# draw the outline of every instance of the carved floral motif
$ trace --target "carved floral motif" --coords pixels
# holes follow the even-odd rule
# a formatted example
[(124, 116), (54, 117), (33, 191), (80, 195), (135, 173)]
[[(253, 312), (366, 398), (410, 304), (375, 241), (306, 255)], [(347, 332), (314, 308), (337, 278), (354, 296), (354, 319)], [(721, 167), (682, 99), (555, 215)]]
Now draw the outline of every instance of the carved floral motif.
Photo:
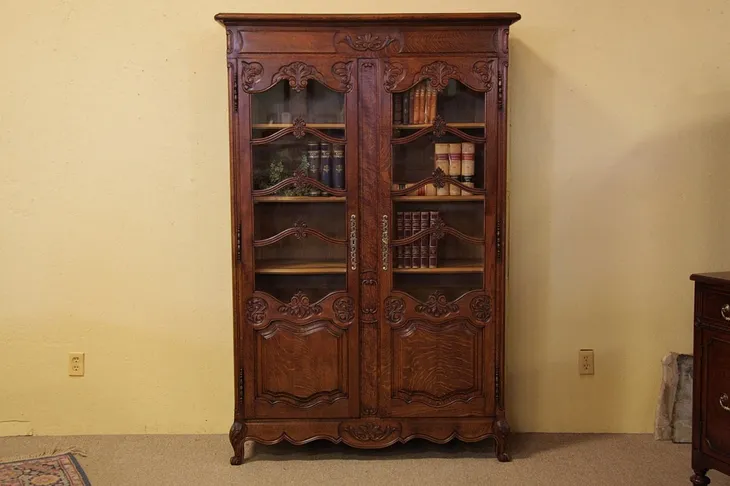
[(293, 131), (292, 133), (296, 139), (300, 139), (305, 136), (305, 131), (306, 123), (301, 117), (297, 117), (294, 121), (293, 126)]
[(300, 291), (293, 296), (288, 304), (279, 305), (278, 311), (285, 314), (301, 319), (307, 318), (322, 313), (322, 307), (317, 304), (310, 304), (310, 300), (304, 293)]
[(350, 92), (353, 86), (352, 83), (352, 75), (353, 61), (345, 63), (346, 62), (338, 62), (334, 64), (331, 70), (333, 75), (339, 80), (341, 85), (341, 89), (347, 92)]
[(338, 320), (345, 323), (350, 322), (354, 319), (354, 302), (353, 298), (349, 297), (342, 297), (335, 300), (333, 304), (333, 309)]
[(354, 40), (351, 35), (347, 35), (341, 42), (348, 44), (353, 50), (360, 51), (376, 51), (381, 50), (397, 40), (395, 37), (388, 35), (382, 38), (380, 36), (370, 33), (365, 33), (367, 34), (356, 35)]
[(486, 91), (490, 91), (493, 87), (493, 70), (494, 60), (487, 61), (478, 61), (474, 63), (473, 68), (473, 72), (480, 80), (485, 87)]
[(309, 79), (314, 79), (325, 85), (323, 75), (315, 67), (302, 62), (298, 61), (289, 64), (280, 68), (278, 72), (272, 77), (272, 84), (275, 84), (282, 80), (288, 80), (290, 87), (296, 91), (299, 92), (305, 89)]
[(297, 230), (294, 234), (297, 239), (302, 239), (307, 237), (307, 233), (306, 231), (308, 227), (307, 223), (303, 221), (299, 220), (298, 220), (294, 223), (293, 227)]
[(385, 65), (384, 78), (384, 87), (387, 92), (391, 92), (405, 77), (406, 73), (404, 68), (402, 64), (395, 62), (391, 63), (386, 61)]
[(363, 285), (369, 286), (373, 286), (377, 284), (377, 277), (375, 272), (370, 270), (361, 273), (361, 281)]
[(259, 82), (263, 73), (263, 67), (260, 63), (254, 62), (250, 63), (246, 62), (241, 62), (241, 79), (243, 87), (246, 92), (249, 92), (253, 90), (253, 86)]
[(416, 305), (415, 310), (417, 312), (429, 315), (437, 318), (442, 317), (451, 313), (456, 313), (459, 309), (457, 303), (449, 302), (443, 293), (437, 291), (431, 294), (426, 302)]
[(433, 185), (438, 188), (443, 188), (446, 184), (447, 177), (444, 171), (439, 167), (433, 171), (432, 176), (434, 178)]
[(392, 425), (382, 425), (372, 422), (367, 422), (359, 425), (348, 425), (342, 428), (359, 441), (379, 441), (386, 438), (399, 429)]
[(429, 79), (431, 86), (435, 88), (439, 91), (443, 90), (448, 84), (450, 79), (454, 79), (461, 80), (461, 76), (457, 67), (449, 64), (443, 61), (437, 61), (423, 67), (420, 72), (415, 75), (414, 80), (414, 85), (425, 79)]
[(268, 307), (267, 303), (263, 299), (255, 297), (247, 299), (246, 306), (246, 318), (248, 322), (258, 325), (264, 322), (267, 308)]
[(446, 127), (447, 125), (445, 121), (441, 116), (442, 115), (438, 115), (434, 118), (433, 125), (433, 132), (434, 136), (438, 138), (444, 136), (446, 132)]
[(386, 317), (389, 322), (393, 323), (397, 323), (402, 320), (405, 309), (405, 304), (402, 298), (396, 297), (388, 297), (385, 301), (385, 307)]
[(491, 300), (490, 296), (486, 295), (482, 295), (476, 297), (471, 300), (470, 304), (470, 308), (472, 312), (475, 319), (482, 322), (487, 322), (491, 319), (492, 315), (492, 309)]

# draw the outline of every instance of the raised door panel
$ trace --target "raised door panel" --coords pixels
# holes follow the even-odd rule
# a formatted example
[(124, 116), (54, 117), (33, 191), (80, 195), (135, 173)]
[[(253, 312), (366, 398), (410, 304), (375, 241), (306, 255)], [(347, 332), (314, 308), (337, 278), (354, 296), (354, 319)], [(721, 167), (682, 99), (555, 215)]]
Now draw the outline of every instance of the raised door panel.
[(705, 348), (703, 354), (703, 379), (702, 410), (704, 411), (702, 451), (724, 462), (730, 461), (730, 335), (714, 330), (703, 330)]

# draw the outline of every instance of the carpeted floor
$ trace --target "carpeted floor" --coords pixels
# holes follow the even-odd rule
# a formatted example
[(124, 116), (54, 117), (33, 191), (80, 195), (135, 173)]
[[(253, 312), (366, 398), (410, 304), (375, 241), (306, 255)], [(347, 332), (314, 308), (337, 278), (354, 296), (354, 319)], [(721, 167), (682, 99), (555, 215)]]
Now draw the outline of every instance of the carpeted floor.
[[(585, 486), (590, 485), (689, 486), (691, 446), (656, 441), (649, 435), (546, 434), (521, 434), (514, 437), (512, 442), (513, 462), (505, 464), (494, 460), (491, 442), (468, 444), (455, 442), (441, 446), (422, 441), (416, 441), (382, 450), (363, 451), (319, 441), (299, 448), (284, 443), (276, 446), (256, 446), (255, 455), (240, 467), (229, 466), (230, 451), (227, 435), (178, 435), (39, 437), (0, 438), (0, 458), (35, 453), (56, 447), (79, 447), (87, 452), (87, 457), (77, 457), (93, 486), (196, 485), (208, 486), (231, 485), (399, 485), (489, 485), (528, 486), (537, 485)], [(712, 486), (730, 486), (730, 478), (711, 471)]]

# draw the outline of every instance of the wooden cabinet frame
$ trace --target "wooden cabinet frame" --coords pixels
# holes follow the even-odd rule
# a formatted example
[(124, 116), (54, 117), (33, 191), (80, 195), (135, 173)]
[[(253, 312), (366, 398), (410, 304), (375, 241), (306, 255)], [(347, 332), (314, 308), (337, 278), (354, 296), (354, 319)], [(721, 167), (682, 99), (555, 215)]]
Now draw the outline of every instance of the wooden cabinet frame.
[[(508, 37), (510, 25), (521, 18), (518, 14), (388, 15), (292, 15), (218, 14), (215, 19), (226, 27), (229, 91), (236, 412), (230, 436), (234, 451), (231, 464), (242, 464), (244, 441), (272, 444), (285, 440), (298, 445), (322, 438), (360, 448), (378, 448), (419, 437), (435, 442), (495, 440), (498, 460), (508, 462), (507, 440), (510, 430), (504, 408), (504, 341), (506, 166)], [(483, 205), (477, 226), (483, 233), (468, 235), (444, 222), (418, 235), (448, 234), (483, 247), (477, 269), (483, 284), (451, 300), (438, 291), (421, 300), (394, 286), (393, 251), (410, 240), (395, 237), (395, 202), (410, 201), (409, 191), (392, 189), (392, 146), (427, 136), (437, 138), (448, 134), (483, 145), (484, 187), (472, 189), (464, 199)], [(291, 236), (315, 238), (346, 249), (346, 265), (341, 269), (346, 287), (315, 301), (302, 292), (294, 293), (288, 302), (256, 290), (255, 249)], [(331, 189), (298, 173), (273, 187), (257, 190), (252, 184), (255, 147), (286, 137), (300, 138), (306, 135), (345, 144), (346, 189)], [(271, 135), (253, 136), (252, 99), (283, 81), (298, 92), (314, 81), (344, 96), (343, 138), (333, 137), (326, 126), (297, 118)], [(398, 138), (393, 138), (392, 96), (424, 81), (437, 90), (442, 90), (454, 79), (483, 98), (483, 134), (469, 132), (469, 124), (446, 123), (440, 116)], [(283, 187), (313, 184), (344, 206), (344, 239), (298, 223), (270, 237), (255, 239), (254, 208)], [(280, 384), (310, 368), (327, 372), (301, 378), (301, 394)], [(415, 185), (444, 185), (444, 173), (436, 171)]]

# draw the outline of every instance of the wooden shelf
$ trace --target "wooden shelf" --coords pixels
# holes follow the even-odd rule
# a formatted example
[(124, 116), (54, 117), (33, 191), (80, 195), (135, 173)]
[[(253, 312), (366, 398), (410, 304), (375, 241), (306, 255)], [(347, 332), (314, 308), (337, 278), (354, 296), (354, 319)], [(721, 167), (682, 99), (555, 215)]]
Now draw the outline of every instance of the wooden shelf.
[(253, 198), (255, 203), (338, 203), (346, 201), (346, 197), (332, 196), (262, 196)]
[(395, 202), (456, 202), (479, 201), (484, 201), (485, 197), (482, 195), (454, 196), (449, 196), (445, 195), (441, 196), (413, 196), (408, 195), (404, 196), (392, 196), (392, 201)]
[[(465, 122), (463, 123), (447, 123), (446, 126), (457, 128), (485, 128), (486, 122)], [(433, 123), (427, 124), (403, 124), (393, 125), (392, 128), (395, 129), (416, 130), (433, 126)]]
[[(317, 129), (344, 129), (346, 124), (335, 123), (307, 123), (306, 127)], [(293, 126), (293, 124), (253, 124), (252, 128), (257, 130), (274, 129), (283, 129), (288, 128)]]
[(393, 268), (393, 273), (411, 273), (448, 274), (471, 273), (482, 273), (484, 270), (484, 266), (481, 262), (475, 261), (445, 261), (439, 263), (439, 266), (435, 268)]
[(301, 275), (302, 274), (345, 274), (347, 269), (344, 262), (305, 262), (281, 260), (282, 261), (261, 262), (257, 262), (255, 266), (257, 274)]

